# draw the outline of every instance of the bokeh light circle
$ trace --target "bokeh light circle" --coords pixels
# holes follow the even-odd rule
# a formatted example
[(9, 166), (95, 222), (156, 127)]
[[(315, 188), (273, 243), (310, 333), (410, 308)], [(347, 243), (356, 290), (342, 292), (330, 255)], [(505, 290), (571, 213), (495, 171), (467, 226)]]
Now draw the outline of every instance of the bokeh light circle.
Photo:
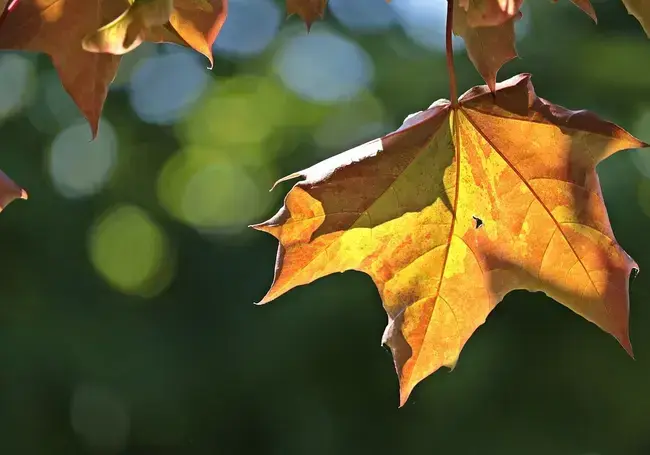
[(110, 209), (96, 221), (89, 234), (89, 247), (91, 260), (98, 273), (112, 286), (123, 293), (151, 297), (162, 291), (169, 283), (173, 275), (174, 265), (167, 236), (161, 227), (143, 210), (135, 206), (121, 205)]
[(181, 151), (170, 158), (165, 164), (159, 176), (157, 188), (159, 200), (172, 216), (202, 231), (219, 232), (227, 234), (240, 232), (264, 213), (273, 199), (267, 189), (261, 186), (257, 177), (249, 169), (234, 161), (227, 159), (227, 154), (216, 155), (210, 151), (195, 148)]
[(87, 123), (77, 123), (61, 131), (55, 138), (50, 148), (48, 167), (53, 184), (59, 193), (66, 197), (73, 198), (87, 196), (97, 193), (103, 187), (110, 177), (117, 161), (117, 140), (114, 130), (108, 121), (101, 120), (98, 136), (93, 140)]
[(275, 70), (286, 86), (305, 99), (316, 102), (331, 103), (352, 97), (372, 82), (374, 74), (374, 67), (372, 61), (365, 51), (355, 42), (323, 28), (317, 29), (315, 25), (310, 34), (298, 34), (289, 38), (275, 56), (274, 64)]
[(130, 94), (130, 102), (133, 109), (140, 119), (148, 123), (165, 125), (174, 123), (198, 100), (210, 81), (210, 75), (205, 66), (204, 57), (192, 54), (191, 51), (178, 48), (177, 51), (145, 59), (134, 69), (131, 77)]
[(10, 53), (0, 57), (0, 87), (4, 88), (0, 99), (0, 120), (1, 120), (21, 111), (31, 99), (36, 80), (36, 69), (33, 60), (25, 56), (14, 53)]
[(396, 21), (396, 14), (388, 2), (375, 0), (329, 0), (328, 7), (336, 19), (340, 21), (344, 26), (357, 32), (379, 32), (390, 28)]
[(228, 7), (228, 16), (214, 44), (213, 49), (216, 53), (233, 56), (248, 57), (261, 53), (267, 48), (277, 34), (281, 23), (283, 14), (277, 4), (269, 0), (230, 0)]

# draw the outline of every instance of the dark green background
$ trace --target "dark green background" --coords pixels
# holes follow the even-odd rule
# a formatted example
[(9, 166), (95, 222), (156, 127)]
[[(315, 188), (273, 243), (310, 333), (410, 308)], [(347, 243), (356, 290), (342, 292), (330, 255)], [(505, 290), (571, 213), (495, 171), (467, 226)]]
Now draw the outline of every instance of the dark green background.
[[(453, 374), (442, 369), (419, 385), (404, 408), (398, 409), (398, 386), (390, 355), (379, 343), (387, 319), (370, 277), (354, 272), (334, 275), (293, 291), (263, 308), (252, 305), (266, 292), (272, 277), (277, 242), (270, 236), (244, 228), (275, 213), (290, 182), (267, 194), (272, 181), (360, 143), (358, 137), (341, 147), (326, 148), (313, 142), (311, 133), (330, 116), (351, 106), (372, 118), (373, 112), (357, 99), (326, 106), (309, 103), (291, 94), (273, 74), (270, 63), (281, 37), (264, 52), (248, 59), (215, 56), (214, 83), (255, 75), (241, 96), (255, 96), (258, 81), (270, 81), (285, 106), (281, 122), (274, 115), (276, 105), (264, 96), (256, 107), (246, 103), (252, 127), (272, 130), (265, 143), (219, 146), (219, 153), (254, 177), (260, 206), (253, 219), (237, 218), (243, 202), (227, 205), (237, 191), (236, 183), (201, 196), (214, 198), (223, 210), (214, 222), (241, 229), (207, 234), (169, 211), (158, 197), (159, 174), (168, 159), (192, 142), (187, 125), (219, 109), (207, 93), (173, 126), (144, 124), (131, 109), (124, 89), (110, 92), (104, 118), (113, 125), (119, 145), (116, 168), (101, 191), (87, 198), (66, 198), (54, 188), (48, 166), (51, 142), (67, 125), (57, 125), (41, 90), (52, 70), (47, 58), (33, 56), (39, 71), (30, 100), (20, 111), (1, 119), (2, 169), (30, 192), (30, 200), (14, 202), (0, 217), (1, 258), (0, 291), (0, 451), (3, 455), (144, 454), (360, 454), (629, 455), (650, 453), (650, 240), (650, 189), (637, 164), (649, 159), (631, 151), (616, 154), (598, 167), (612, 225), (620, 243), (640, 265), (641, 273), (631, 284), (631, 336), (637, 360), (631, 361), (613, 338), (540, 293), (517, 292), (507, 296), (468, 343)], [(526, 11), (530, 29), (518, 45), (521, 58), (503, 67), (499, 80), (522, 71), (531, 72), (538, 95), (571, 109), (587, 108), (650, 141), (650, 41), (618, 0), (596, 3), (599, 26), (570, 4), (531, 0)], [(405, 116), (448, 94), (443, 54), (415, 46), (398, 27), (376, 34), (354, 34), (328, 14), (325, 26), (360, 43), (376, 65), (374, 81), (363, 94), (381, 107), (386, 125), (398, 126)], [(160, 230), (169, 248), (146, 287), (122, 291), (98, 272), (91, 259), (93, 225), (122, 205), (139, 207)], [(462, 51), (456, 57), (460, 91), (482, 82)], [(137, 259), (116, 234), (112, 247), (125, 266)], [(294, 17), (281, 25), (304, 33)], [(63, 96), (60, 109), (72, 112)], [(0, 86), (0, 98), (13, 87)], [(208, 134), (203, 149), (211, 151)]]

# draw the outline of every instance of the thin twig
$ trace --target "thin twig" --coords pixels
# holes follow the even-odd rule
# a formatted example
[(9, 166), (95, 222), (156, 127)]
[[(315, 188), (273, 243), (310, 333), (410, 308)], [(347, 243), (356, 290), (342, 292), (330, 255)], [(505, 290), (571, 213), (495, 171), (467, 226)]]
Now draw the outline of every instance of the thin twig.
[(449, 78), (450, 96), (452, 107), (456, 107), (458, 104), (457, 87), (453, 56), (452, 36), (453, 22), (454, 0), (447, 0), (448, 4), (446, 22), (446, 54), (447, 66)]

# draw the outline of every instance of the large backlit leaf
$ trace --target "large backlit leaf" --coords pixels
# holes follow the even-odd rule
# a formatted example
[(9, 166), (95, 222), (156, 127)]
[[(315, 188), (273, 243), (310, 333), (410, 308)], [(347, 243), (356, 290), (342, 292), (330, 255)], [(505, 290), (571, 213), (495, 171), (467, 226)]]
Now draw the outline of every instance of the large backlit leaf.
[(442, 366), (454, 366), (465, 343), (507, 293), (518, 288), (543, 292), (613, 335), (630, 354), (628, 278), (635, 264), (616, 241), (609, 222), (595, 166), (618, 150), (646, 146), (622, 129), (586, 111), (569, 111), (536, 96), (528, 75), (519, 75), (498, 85), (494, 94), (485, 86), (473, 88), (463, 95), (457, 108), (444, 99), (406, 121), (400, 130), (287, 177), (304, 177), (289, 192), (280, 211), (268, 221), (253, 227), (276, 236), (279, 244), (274, 282), (260, 303), (267, 303), (295, 287), (336, 272), (356, 270), (370, 274), (379, 291), (389, 320), (383, 340), (391, 347), (400, 381), (400, 402), (404, 404), (415, 385)]

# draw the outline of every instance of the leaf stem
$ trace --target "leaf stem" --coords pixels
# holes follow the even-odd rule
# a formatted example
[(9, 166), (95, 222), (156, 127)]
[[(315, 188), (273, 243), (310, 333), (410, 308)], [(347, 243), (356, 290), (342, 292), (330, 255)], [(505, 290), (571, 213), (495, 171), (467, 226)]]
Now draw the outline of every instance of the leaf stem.
[(447, 0), (448, 4), (446, 22), (446, 59), (449, 78), (450, 96), (452, 107), (456, 107), (458, 104), (457, 87), (453, 56), (452, 36), (454, 4), (454, 0)]

